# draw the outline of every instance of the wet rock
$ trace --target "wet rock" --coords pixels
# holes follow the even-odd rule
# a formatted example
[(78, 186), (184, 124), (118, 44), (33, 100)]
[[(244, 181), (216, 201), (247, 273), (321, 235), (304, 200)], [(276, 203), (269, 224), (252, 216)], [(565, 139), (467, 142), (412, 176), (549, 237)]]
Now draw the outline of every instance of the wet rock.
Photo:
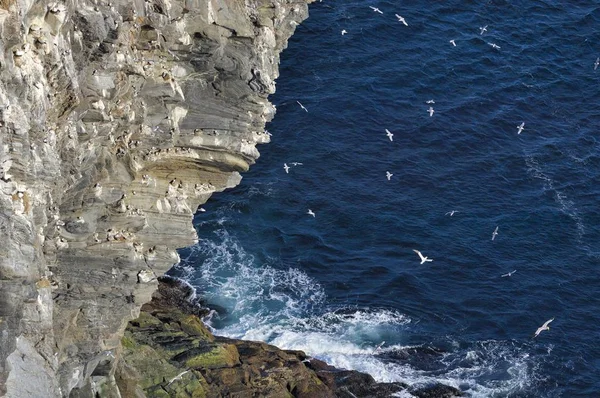
[[(438, 396), (443, 397), (460, 396), (460, 391), (444, 385), (438, 385), (412, 389), (404, 383), (378, 383), (368, 374), (335, 368), (318, 359), (310, 358), (302, 351), (283, 350), (265, 343), (230, 339), (212, 335), (197, 316), (185, 312), (164, 294), (164, 288), (171, 292), (170, 296), (178, 296), (173, 290), (181, 287), (183, 296), (190, 297), (186, 285), (161, 282), (151, 302), (143, 306), (139, 318), (130, 322), (123, 340), (123, 356), (116, 377), (121, 395), (126, 396), (134, 391), (139, 395), (174, 397), (206, 396), (211, 397), (225, 396), (246, 397), (299, 397), (303, 398), (324, 397), (389, 397), (406, 389), (417, 396), (429, 397)], [(157, 367), (164, 368), (164, 373), (158, 372)]]
[(460, 397), (464, 396), (461, 391), (453, 387), (441, 384), (435, 384), (435, 385), (424, 387), (410, 391), (411, 394), (417, 397), (422, 398), (447, 398)]

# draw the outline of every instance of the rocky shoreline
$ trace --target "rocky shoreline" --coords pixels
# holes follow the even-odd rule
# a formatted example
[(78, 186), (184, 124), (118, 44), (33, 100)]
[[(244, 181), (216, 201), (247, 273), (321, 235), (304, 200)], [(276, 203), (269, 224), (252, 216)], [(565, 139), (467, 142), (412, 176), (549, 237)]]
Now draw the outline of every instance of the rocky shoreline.
[(123, 337), (123, 353), (116, 377), (121, 393), (125, 396), (174, 397), (295, 397), (299, 398), (330, 397), (389, 397), (404, 391), (418, 398), (449, 398), (463, 395), (457, 389), (440, 384), (415, 388), (402, 383), (378, 383), (369, 375), (355, 371), (334, 368), (317, 359), (311, 358), (301, 351), (282, 350), (266, 343), (231, 339), (213, 335), (201, 321), (201, 317), (208, 313), (189, 286), (173, 278), (163, 277), (150, 303), (143, 305), (140, 317), (130, 322)]
[[(280, 54), (298, 24), (308, 16), (308, 0), (134, 0), (84, 0), (80, 1), (0, 0), (0, 228), (3, 240), (0, 258), (0, 397), (88, 397), (169, 396), (212, 396), (235, 395), (210, 378), (239, 376), (253, 387), (239, 391), (274, 394), (340, 394), (338, 372), (300, 353), (282, 351), (262, 343), (230, 341), (210, 335), (194, 311), (180, 299), (163, 319), (165, 300), (147, 304), (159, 286), (158, 278), (178, 261), (177, 248), (193, 244), (198, 237), (191, 223), (194, 212), (216, 192), (235, 186), (259, 155), (255, 145), (271, 140), (264, 128), (276, 111), (267, 98), (275, 89)], [(147, 383), (135, 353), (137, 348), (146, 347), (169, 354), (153, 366), (157, 379)], [(155, 331), (177, 326), (196, 347), (161, 348)], [(266, 374), (249, 353), (260, 352), (273, 372)], [(374, 385), (367, 375), (360, 385)]]

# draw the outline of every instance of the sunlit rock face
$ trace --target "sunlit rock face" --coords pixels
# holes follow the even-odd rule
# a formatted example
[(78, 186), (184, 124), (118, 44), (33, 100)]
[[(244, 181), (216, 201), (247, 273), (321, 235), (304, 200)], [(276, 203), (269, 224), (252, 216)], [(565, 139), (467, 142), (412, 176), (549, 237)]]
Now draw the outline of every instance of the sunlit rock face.
[(114, 377), (125, 327), (157, 288), (157, 278), (178, 260), (175, 249), (192, 244), (197, 237), (191, 223), (193, 212), (214, 193), (236, 185), (259, 155), (255, 145), (270, 141), (263, 128), (275, 113), (267, 98), (275, 89), (279, 56), (298, 23), (307, 17), (307, 0), (228, 0), (68, 1), (0, 0), (0, 231), (0, 393), (10, 397), (45, 396), (119, 396)]

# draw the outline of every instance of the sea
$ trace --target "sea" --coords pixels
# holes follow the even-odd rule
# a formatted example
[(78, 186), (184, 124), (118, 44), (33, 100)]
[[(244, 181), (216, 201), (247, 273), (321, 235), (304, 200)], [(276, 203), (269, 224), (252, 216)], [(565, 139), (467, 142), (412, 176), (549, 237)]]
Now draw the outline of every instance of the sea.
[[(217, 335), (264, 341), (282, 348), (302, 350), (337, 367), (367, 372), (379, 381), (426, 385), (439, 382), (462, 389), (468, 397), (600, 397), (600, 66), (600, 3), (596, 1), (515, 0), (465, 1), (390, 1), (326, 0), (310, 5), (310, 17), (298, 27), (282, 57), (276, 94), (270, 97), (278, 112), (268, 127), (273, 142), (259, 147), (261, 155), (238, 187), (214, 195), (193, 218), (199, 237), (198, 245), (180, 250), (181, 261), (170, 273), (190, 282), (213, 310), (206, 321)], [(537, 329), (552, 318), (549, 328), (533, 338)], [(422, 264), (416, 250), (433, 260)]]

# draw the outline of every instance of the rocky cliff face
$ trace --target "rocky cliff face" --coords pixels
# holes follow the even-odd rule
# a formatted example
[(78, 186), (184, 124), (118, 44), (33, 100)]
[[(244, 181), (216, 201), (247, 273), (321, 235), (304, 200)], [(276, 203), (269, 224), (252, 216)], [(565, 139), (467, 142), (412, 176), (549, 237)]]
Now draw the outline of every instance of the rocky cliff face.
[(114, 376), (121, 354), (121, 339), (128, 321), (138, 316), (140, 306), (148, 301), (158, 285), (156, 279), (178, 260), (175, 249), (194, 243), (196, 236), (191, 223), (192, 213), (214, 193), (235, 185), (259, 155), (255, 145), (270, 141), (263, 125), (275, 115), (267, 96), (273, 93), (280, 53), (298, 23), (307, 17), (307, 0), (88, 0), (56, 2), (33, 0), (0, 0), (0, 231), (0, 395), (11, 397), (102, 396), (119, 396)]

